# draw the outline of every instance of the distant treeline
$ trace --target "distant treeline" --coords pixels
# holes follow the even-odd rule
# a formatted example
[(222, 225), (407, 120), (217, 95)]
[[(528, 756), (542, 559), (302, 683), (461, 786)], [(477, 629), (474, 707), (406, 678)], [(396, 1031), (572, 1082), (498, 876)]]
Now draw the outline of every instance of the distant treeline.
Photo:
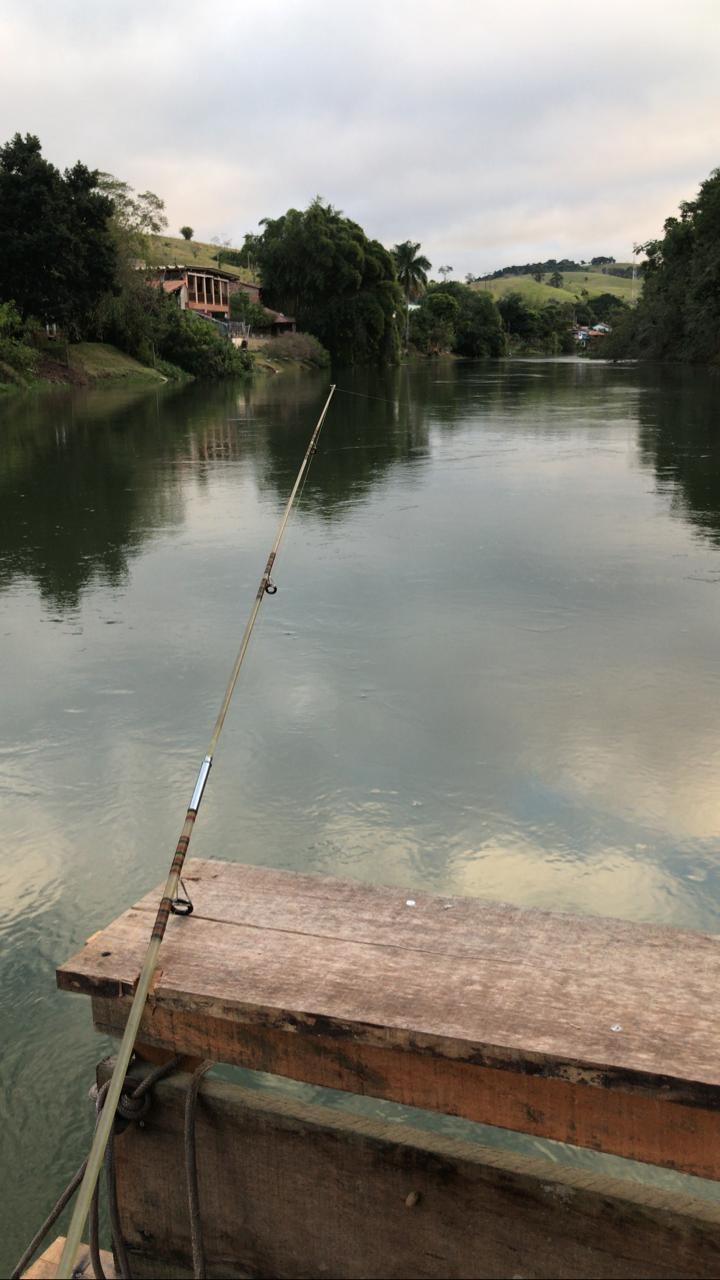
[(626, 313), (597, 353), (612, 358), (633, 357), (647, 359), (720, 364), (720, 169), (715, 169), (702, 184), (695, 200), (680, 204), (680, 215), (669, 217), (664, 224), (664, 236), (638, 247), (646, 256), (643, 293), (636, 307)]
[[(490, 280), (503, 278), (508, 276), (529, 275), (539, 280), (546, 275), (551, 275), (555, 273), (587, 271), (589, 267), (610, 275), (623, 278), (632, 278), (633, 269), (632, 265), (617, 265), (614, 258), (610, 256), (600, 255), (593, 257), (589, 262), (578, 262), (568, 259), (557, 260), (553, 258), (540, 262), (509, 266), (475, 278), (479, 280)], [(636, 269), (641, 273), (642, 263)]]

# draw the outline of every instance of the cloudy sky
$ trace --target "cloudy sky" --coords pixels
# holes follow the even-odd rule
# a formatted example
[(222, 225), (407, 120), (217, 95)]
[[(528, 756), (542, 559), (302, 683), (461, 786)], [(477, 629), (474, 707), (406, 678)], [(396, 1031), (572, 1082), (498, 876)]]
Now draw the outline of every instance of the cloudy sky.
[(720, 161), (720, 4), (715, 0), (606, 0), (592, 5), (580, 0), (364, 0), (267, 0), (255, 5), (233, 0), (4, 0), (0, 13), (0, 132), (4, 140), (18, 130), (39, 134), (46, 156), (62, 167), (78, 159), (164, 196), (172, 231), (189, 222), (200, 239), (229, 237), (235, 244), (264, 217), (305, 205), (318, 192), (388, 246), (408, 238), (420, 241), (434, 265), (452, 264), (457, 275), (550, 256), (586, 258), (601, 252), (628, 259), (633, 243), (657, 234), (664, 220)]

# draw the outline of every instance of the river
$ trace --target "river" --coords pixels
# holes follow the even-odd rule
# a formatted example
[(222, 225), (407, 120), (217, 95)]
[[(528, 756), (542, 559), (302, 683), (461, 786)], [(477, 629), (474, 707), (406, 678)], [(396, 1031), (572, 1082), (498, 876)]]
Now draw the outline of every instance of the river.
[[(279, 594), (265, 600), (193, 838), (192, 853), (536, 906), (718, 931), (720, 924), (720, 439), (717, 420), (718, 377), (704, 371), (643, 369), (567, 359), (482, 363), (443, 361), (381, 373), (338, 372), (338, 391), (310, 475), (274, 571)], [(87, 1091), (106, 1044), (91, 1031), (88, 1001), (55, 992), (54, 966), (165, 875), (231, 663), (281, 512), (326, 392), (327, 375), (303, 373), (243, 384), (13, 396), (0, 401), (0, 601), (1, 665), (0, 786), (3, 800), (0, 941), (3, 1011), (0, 1110), (4, 1154), (0, 1270), (4, 1275), (84, 1153), (91, 1127)]]

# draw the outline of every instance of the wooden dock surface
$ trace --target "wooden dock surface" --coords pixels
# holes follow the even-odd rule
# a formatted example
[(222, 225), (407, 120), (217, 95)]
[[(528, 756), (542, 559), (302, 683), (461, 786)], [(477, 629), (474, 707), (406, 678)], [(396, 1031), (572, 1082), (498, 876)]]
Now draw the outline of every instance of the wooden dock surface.
[[(475, 899), (442, 897), (337, 879), (196, 859), (188, 861), (184, 877), (196, 910), (189, 918), (172, 917), (141, 1034), (145, 1042), (439, 1110), (720, 1178), (720, 938), (676, 929), (530, 910)], [(57, 972), (61, 988), (92, 995), (97, 1028), (117, 1034), (124, 1022), (161, 891), (158, 887), (91, 940)]]

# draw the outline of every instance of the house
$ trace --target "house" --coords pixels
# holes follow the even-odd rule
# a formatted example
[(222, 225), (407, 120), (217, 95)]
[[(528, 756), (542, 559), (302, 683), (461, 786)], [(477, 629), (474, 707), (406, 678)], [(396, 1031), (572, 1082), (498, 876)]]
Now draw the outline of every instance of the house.
[(188, 309), (215, 319), (228, 320), (230, 316), (230, 296), (241, 290), (247, 293), (255, 303), (260, 301), (260, 286), (239, 280), (237, 276), (217, 268), (204, 267), (199, 268), (176, 264), (153, 267), (148, 270), (149, 282), (175, 298), (182, 310)]
[(612, 331), (611, 325), (603, 323), (599, 323), (593, 326), (579, 325), (574, 326), (572, 331), (577, 342), (585, 347), (590, 341), (604, 336)]
[[(181, 310), (191, 310), (207, 318), (222, 321), (230, 321), (230, 299), (232, 295), (242, 291), (257, 305), (262, 306), (259, 285), (238, 279), (236, 275), (214, 268), (197, 268), (176, 264), (149, 268), (148, 273), (149, 283), (175, 298)], [(295, 319), (264, 307), (268, 318), (267, 328), (273, 336), (288, 332), (294, 332), (296, 328)]]

